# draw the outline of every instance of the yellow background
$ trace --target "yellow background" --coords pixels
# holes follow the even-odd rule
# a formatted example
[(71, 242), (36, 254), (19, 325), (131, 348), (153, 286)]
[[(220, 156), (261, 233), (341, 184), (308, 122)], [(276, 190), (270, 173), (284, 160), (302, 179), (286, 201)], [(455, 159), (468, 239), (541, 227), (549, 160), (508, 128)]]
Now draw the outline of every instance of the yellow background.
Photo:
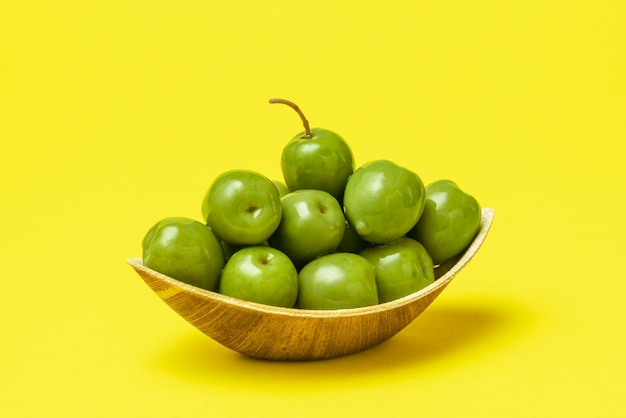
[[(624, 417), (626, 370), (624, 242), (626, 223), (624, 144), (626, 137), (626, 5), (620, 1), (442, 1), (426, 0), (373, 2), (309, 1), (0, 1), (0, 176), (1, 186), (0, 415), (8, 417), (333, 417), (356, 416), (535, 417)], [(425, 313), (393, 339), (363, 353), (335, 360), (309, 363), (273, 363), (248, 359), (219, 345), (190, 326), (159, 300), (125, 262), (126, 258), (140, 256), (140, 242), (150, 225), (166, 216), (200, 217), (200, 202), (213, 177), (230, 168), (249, 168), (278, 179), (281, 147), (302, 128), (292, 110), (266, 103), (273, 95), (297, 101), (313, 125), (335, 130), (350, 142), (358, 164), (382, 157), (414, 169), (426, 183), (449, 177), (497, 213), (493, 228), (479, 254)]]

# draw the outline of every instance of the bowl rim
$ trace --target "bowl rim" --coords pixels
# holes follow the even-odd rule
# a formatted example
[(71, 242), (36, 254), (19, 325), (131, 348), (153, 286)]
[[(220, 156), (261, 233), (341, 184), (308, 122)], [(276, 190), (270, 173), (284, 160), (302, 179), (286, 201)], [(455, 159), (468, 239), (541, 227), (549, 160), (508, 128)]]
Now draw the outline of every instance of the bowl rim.
[(393, 310), (414, 302), (433, 292), (447, 285), (456, 275), (474, 256), (482, 244), (491, 226), (495, 213), (494, 208), (482, 208), (480, 228), (474, 239), (468, 247), (461, 255), (456, 257), (456, 261), (444, 274), (429, 285), (413, 293), (391, 301), (369, 306), (356, 308), (329, 310), (312, 310), (308, 309), (279, 307), (247, 301), (221, 294), (217, 292), (200, 288), (178, 280), (144, 266), (141, 258), (127, 258), (127, 263), (137, 270), (141, 271), (166, 283), (173, 287), (205, 299), (209, 299), (238, 308), (265, 314), (269, 314), (290, 317), (298, 317), (319, 318), (360, 316)]

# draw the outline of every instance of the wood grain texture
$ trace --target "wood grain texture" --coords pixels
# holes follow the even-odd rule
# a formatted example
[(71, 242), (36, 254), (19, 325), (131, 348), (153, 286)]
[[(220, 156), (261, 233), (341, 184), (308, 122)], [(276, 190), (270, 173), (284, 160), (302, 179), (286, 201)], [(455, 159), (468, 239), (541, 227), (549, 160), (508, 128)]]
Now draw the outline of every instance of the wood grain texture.
[(464, 253), (436, 268), (436, 281), (428, 287), (400, 299), (370, 307), (328, 311), (304, 310), (274, 307), (244, 301), (195, 287), (159, 273), (143, 266), (140, 257), (126, 260), (155, 293), (176, 312), (198, 329), (224, 346), (251, 357), (272, 360), (312, 360), (327, 359), (347, 355), (367, 349), (388, 339), (403, 329), (428, 307), (458, 273), (474, 256), (482, 244), (491, 226), (494, 215), (493, 209), (485, 208), (482, 212), (481, 227), (473, 242)]

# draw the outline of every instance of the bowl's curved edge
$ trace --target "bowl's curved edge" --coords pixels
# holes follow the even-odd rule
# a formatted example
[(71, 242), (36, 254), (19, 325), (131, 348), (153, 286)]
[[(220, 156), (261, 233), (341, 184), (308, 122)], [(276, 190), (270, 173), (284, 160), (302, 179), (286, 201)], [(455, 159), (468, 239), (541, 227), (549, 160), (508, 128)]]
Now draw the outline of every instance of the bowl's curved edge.
[[(316, 311), (274, 307), (241, 300), (190, 285), (145, 267), (140, 258), (128, 258), (127, 262), (163, 301), (198, 329), (224, 346), (251, 357), (275, 360), (311, 360), (333, 358), (364, 350), (390, 338), (409, 324), (435, 299), (458, 273), (473, 257), (481, 246), (493, 222), (494, 210), (486, 207), (482, 212), (481, 226), (474, 240), (463, 254), (437, 268), (445, 270), (433, 284), (406, 297), (382, 304), (361, 308), (332, 311)], [(356, 319), (386, 325), (363, 335), (361, 341), (342, 341), (337, 337), (354, 326)], [(271, 338), (267, 344), (259, 344), (258, 340), (268, 337), (267, 333), (273, 332), (277, 326), (284, 335), (289, 335), (284, 344), (279, 344)], [(233, 327), (224, 327), (222, 320), (224, 315), (234, 315), (241, 323)], [(303, 339), (308, 344), (300, 344)]]

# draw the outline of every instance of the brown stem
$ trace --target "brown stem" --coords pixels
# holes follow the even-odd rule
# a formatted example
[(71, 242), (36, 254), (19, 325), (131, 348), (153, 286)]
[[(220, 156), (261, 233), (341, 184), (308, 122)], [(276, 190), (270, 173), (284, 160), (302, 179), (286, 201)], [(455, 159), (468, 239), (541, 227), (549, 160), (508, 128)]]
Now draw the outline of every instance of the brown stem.
[(305, 131), (304, 138), (308, 139), (312, 138), (312, 134), (307, 120), (303, 113), (298, 106), (294, 103), (288, 100), (279, 98), (271, 98), (269, 101), (270, 104), (278, 103), (287, 105), (294, 109), (298, 114), (302, 120)]

